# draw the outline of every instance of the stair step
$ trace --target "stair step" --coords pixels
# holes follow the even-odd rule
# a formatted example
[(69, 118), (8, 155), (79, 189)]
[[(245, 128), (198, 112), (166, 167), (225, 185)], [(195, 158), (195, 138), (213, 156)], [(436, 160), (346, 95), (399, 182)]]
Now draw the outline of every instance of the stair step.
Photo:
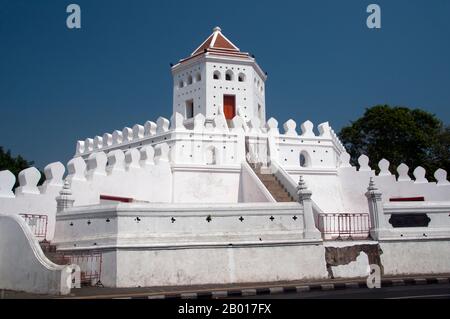
[(292, 198), (292, 196), (290, 196), (290, 194), (284, 191), (271, 191), (271, 194), (278, 197)]
[(284, 187), (273, 174), (263, 174), (257, 169), (255, 165), (250, 165), (256, 174), (257, 176), (277, 202), (293, 202), (294, 200), (292, 196), (288, 193)]
[(274, 197), (281, 199), (291, 200), (291, 197), (290, 196), (282, 195), (277, 195)]
[(274, 189), (276, 188), (277, 189), (282, 189), (279, 185), (274, 182), (264, 182), (264, 184), (268, 187), (270, 187)]
[(56, 252), (56, 246), (51, 244), (50, 242), (44, 241), (39, 243), (41, 248), (44, 253), (45, 254), (49, 253), (53, 253)]
[(283, 190), (277, 189), (278, 190), (272, 189), (273, 193), (275, 194), (288, 196), (289, 198), (289, 194)]
[(279, 182), (274, 178), (264, 176), (262, 176), (258, 178), (260, 179), (260, 180), (264, 182), (264, 181)]

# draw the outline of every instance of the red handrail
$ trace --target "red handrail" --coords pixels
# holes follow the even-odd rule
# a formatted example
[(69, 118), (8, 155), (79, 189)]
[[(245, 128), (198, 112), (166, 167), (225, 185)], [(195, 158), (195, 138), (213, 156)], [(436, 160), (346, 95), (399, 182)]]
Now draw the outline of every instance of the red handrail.
[(370, 226), (371, 228), (369, 214), (365, 213), (329, 213), (327, 214), (319, 214), (318, 227), (322, 234), (324, 239), (346, 239), (365, 238), (369, 238)]

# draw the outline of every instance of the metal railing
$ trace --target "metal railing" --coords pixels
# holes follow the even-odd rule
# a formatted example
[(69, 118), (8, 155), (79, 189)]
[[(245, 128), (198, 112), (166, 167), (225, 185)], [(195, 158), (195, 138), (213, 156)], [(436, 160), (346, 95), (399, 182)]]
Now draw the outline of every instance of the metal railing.
[(102, 264), (102, 255), (100, 252), (91, 251), (87, 252), (61, 253), (55, 257), (55, 262), (58, 264), (75, 264), (80, 266), (81, 273), (80, 277), (81, 285), (88, 286), (103, 286), (101, 282)]
[(319, 214), (318, 227), (322, 234), (324, 240), (364, 239), (370, 238), (370, 221), (369, 214), (363, 213), (333, 213), (329, 214)]
[(20, 215), (30, 227), (33, 234), (37, 237), (39, 241), (45, 241), (46, 239), (48, 224), (48, 216), (46, 215), (30, 214), (20, 214)]

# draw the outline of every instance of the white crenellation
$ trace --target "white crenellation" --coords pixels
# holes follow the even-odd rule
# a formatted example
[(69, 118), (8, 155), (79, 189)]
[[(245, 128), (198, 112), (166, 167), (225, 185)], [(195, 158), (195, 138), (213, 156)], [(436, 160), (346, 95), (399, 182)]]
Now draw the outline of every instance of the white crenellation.
[(103, 136), (103, 145), (104, 147), (108, 147), (112, 145), (113, 143), (113, 138), (112, 134), (108, 133), (105, 133)]
[(77, 141), (76, 148), (76, 153), (77, 155), (81, 154), (85, 152), (85, 142), (83, 141)]
[(359, 157), (358, 156), (358, 161), (359, 167), (358, 171), (365, 172), (371, 171), (371, 169), (369, 165), (369, 158), (367, 155), (363, 154)]
[(261, 123), (259, 118), (255, 117), (254, 117), (248, 122), (249, 132), (252, 133), (260, 133), (261, 131)]
[(204, 115), (200, 113), (194, 117), (194, 131), (198, 132), (202, 132), (204, 129), (205, 125), (205, 121), (206, 119)]
[(108, 161), (107, 170), (108, 173), (113, 173), (119, 171), (124, 171), (125, 169), (125, 156), (123, 151), (121, 150), (114, 150), (110, 152), (109, 151), (107, 158)]
[(225, 119), (223, 115), (219, 114), (221, 115), (217, 115), (213, 120), (213, 122), (214, 130), (217, 132), (222, 132), (224, 133), (229, 132), (229, 129)]
[(113, 139), (113, 145), (118, 145), (122, 144), (123, 140), (123, 132), (118, 130), (115, 130), (112, 135)]
[(100, 152), (93, 153), (88, 157), (87, 162), (87, 171), (86, 175), (88, 179), (91, 179), (94, 175), (101, 176), (106, 176), (106, 166), (108, 161), (107, 157), (105, 153), (100, 151)]
[(301, 129), (302, 133), (301, 136), (304, 137), (315, 137), (315, 135), (313, 131), (314, 126), (312, 122), (308, 120), (301, 124)]
[(184, 116), (180, 113), (176, 112), (172, 115), (170, 123), (170, 129), (173, 130), (178, 130), (176, 131), (184, 130), (186, 129), (184, 125)]
[(4, 171), (0, 171), (0, 198), (11, 198), (15, 197), (14, 193), (12, 190), (15, 184), (16, 180), (15, 176), (11, 172), (7, 170), (2, 170)]
[(169, 129), (170, 124), (169, 120), (163, 117), (159, 117), (157, 121), (157, 127), (156, 134), (161, 134), (166, 132), (170, 130)]
[(325, 122), (318, 125), (319, 136), (325, 138), (331, 138), (331, 128), (329, 124), (329, 122)]
[(69, 161), (67, 165), (68, 173), (67, 179), (70, 183), (73, 180), (79, 181), (83, 181), (86, 180), (86, 170), (87, 166), (85, 160), (81, 157), (75, 157)]
[(132, 131), (133, 129), (133, 140), (138, 140), (143, 138), (144, 136), (145, 129), (144, 126), (137, 124), (135, 126), (134, 124)]
[(20, 172), (18, 178), (19, 182), (19, 186), (15, 191), (15, 195), (18, 196), (28, 194), (40, 194), (39, 188), (37, 186), (41, 177), (41, 173), (34, 167), (30, 167)]
[(369, 165), (369, 157), (363, 154), (358, 158), (359, 170), (360, 171), (371, 171), (371, 169)]
[(411, 181), (411, 179), (409, 175), (408, 174), (409, 168), (406, 164), (402, 163), (397, 168), (398, 177), (397, 181), (402, 182)]
[(272, 134), (279, 135), (278, 122), (277, 120), (272, 117), (267, 121), (266, 126), (269, 134)]
[(385, 159), (383, 159), (379, 161), (378, 166), (380, 170), (378, 176), (388, 176), (392, 175), (390, 171), (389, 170), (390, 162)]
[(234, 133), (238, 133), (237, 132), (243, 133), (245, 131), (244, 126), (244, 122), (241, 116), (237, 115), (232, 119), (231, 124), (232, 129), (230, 130)]
[(419, 166), (413, 171), (413, 174), (415, 178), (415, 183), (417, 184), (421, 184), (428, 183), (428, 181), (425, 176), (426, 175), (426, 171), (423, 167)]
[(90, 138), (87, 138), (85, 141), (85, 152), (91, 152), (93, 150), (94, 144), (94, 140)]
[[(283, 125), (285, 134), (267, 134), (275, 137), (275, 143), (268, 141), (271, 151), (271, 160), (277, 159), (281, 165), (288, 166), (290, 170), (303, 169), (313, 169), (334, 171), (341, 165), (340, 160), (340, 155), (346, 150), (341, 145), (338, 139), (334, 138), (331, 128), (328, 123), (321, 123), (320, 128), (321, 136), (316, 136), (313, 131), (314, 124), (307, 120), (302, 125), (302, 134), (298, 135), (296, 131), (296, 125), (294, 121), (289, 120)], [(271, 129), (267, 123), (264, 128), (269, 133)], [(272, 126), (276, 126), (276, 121), (274, 118)], [(277, 156), (273, 157), (276, 152)]]
[(139, 161), (140, 161), (141, 153), (136, 149), (129, 149), (125, 154), (125, 164), (128, 171), (135, 169), (140, 169), (141, 167)]
[(145, 168), (147, 167), (154, 166), (154, 159), (155, 153), (154, 149), (151, 145), (147, 145), (143, 147), (142, 147), (140, 151), (140, 163), (141, 167)]
[(347, 168), (352, 167), (350, 163), (350, 154), (346, 153), (348, 152), (343, 152), (340, 156), (340, 167), (345, 168)]
[[(286, 122), (284, 126), (287, 134), (280, 135), (278, 128), (278, 123), (274, 117), (262, 126), (258, 117), (254, 117), (248, 123), (239, 115), (227, 123), (220, 113), (209, 120), (205, 119), (202, 113), (198, 113), (193, 119), (189, 128), (185, 127), (186, 121), (181, 113), (176, 112), (171, 118), (170, 122), (163, 118), (158, 119), (158, 125), (148, 121), (144, 126), (144, 133), (142, 138), (142, 126), (137, 124), (133, 127), (131, 140), (127, 140), (126, 136), (130, 136), (130, 129), (126, 128), (122, 131), (115, 131), (112, 136), (113, 145), (105, 146), (101, 149), (107, 153), (117, 149), (124, 151), (135, 148), (139, 149), (146, 145), (150, 145), (154, 147), (162, 141), (171, 145), (170, 158), (177, 163), (189, 163), (204, 164), (206, 153), (211, 154), (211, 144), (217, 149), (216, 153), (221, 157), (221, 164), (235, 164), (245, 157), (245, 143), (239, 142), (240, 138), (232, 134), (250, 134), (254, 137), (261, 136), (257, 140), (251, 142), (259, 144), (258, 157), (263, 158), (270, 156), (271, 160), (279, 159), (289, 166), (298, 166), (302, 163), (308, 167), (335, 169), (339, 166), (339, 156), (345, 150), (333, 131), (327, 122), (320, 124), (319, 129), (320, 135), (316, 136), (313, 131), (313, 125), (309, 120), (303, 124), (303, 134), (299, 135), (296, 131), (296, 123), (292, 120)], [(195, 135), (196, 145), (189, 143), (177, 144), (186, 138), (183, 134)], [(91, 152), (85, 152), (82, 156), (86, 160)], [(230, 135), (224, 139), (215, 134), (223, 134)], [(266, 139), (270, 134), (271, 140)], [(269, 152), (270, 147), (270, 154), (259, 154)], [(278, 144), (283, 140), (282, 145)]]
[(168, 144), (166, 143), (161, 143), (163, 144), (158, 144), (155, 148), (155, 163), (158, 164), (161, 162), (169, 162), (169, 154), (170, 150)]
[(243, 121), (243, 127), (245, 132), (247, 132), (249, 129), (247, 123), (246, 124), (247, 120), (246, 112), (243, 108), (239, 108), (237, 112), (237, 116), (239, 116)]
[(287, 136), (297, 136), (298, 134), (296, 131), (296, 127), (297, 125), (295, 121), (291, 119), (288, 120), (288, 121), (283, 124), (284, 134)]
[(437, 185), (440, 186), (446, 185), (450, 185), (450, 183), (447, 179), (447, 173), (446, 171), (442, 169), (439, 169), (435, 171), (434, 176), (437, 181)]
[(93, 145), (94, 150), (99, 150), (103, 148), (103, 138), (100, 136), (96, 136), (94, 139), (94, 147)]
[(63, 178), (64, 176), (65, 170), (65, 166), (60, 162), (56, 162), (54, 163), (48, 164), (44, 169), (45, 181), (42, 186), (39, 187), (41, 193), (46, 193), (48, 189), (52, 187), (61, 188), (64, 184)]
[(124, 127), (122, 131), (122, 137), (123, 135), (122, 143), (126, 143), (132, 141), (133, 139), (133, 132), (131, 128), (127, 127)]
[(157, 124), (151, 121), (147, 121), (144, 125), (144, 136), (152, 136), (156, 135)]

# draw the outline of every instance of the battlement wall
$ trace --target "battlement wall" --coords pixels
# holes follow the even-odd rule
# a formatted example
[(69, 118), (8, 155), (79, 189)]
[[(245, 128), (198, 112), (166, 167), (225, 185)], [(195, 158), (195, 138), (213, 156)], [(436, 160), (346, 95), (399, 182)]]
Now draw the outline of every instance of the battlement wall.
[(55, 200), (63, 186), (63, 178), (65, 171), (64, 165), (59, 162), (48, 164), (44, 169), (45, 179), (44, 183), (40, 187), (38, 184), (41, 177), (39, 170), (34, 167), (28, 168), (20, 172), (18, 178), (19, 182), (19, 186), (13, 191), (16, 180), (15, 176), (9, 170), (0, 171), (0, 213), (7, 214), (23, 214), (42, 215), (47, 216), (48, 221), (47, 230), (47, 240), (52, 240), (54, 233), (56, 206)]
[(406, 164), (399, 165), (397, 169), (397, 176), (391, 173), (389, 169), (390, 163), (386, 159), (382, 159), (378, 164), (380, 171), (378, 175), (369, 167), (370, 159), (365, 155), (361, 155), (358, 160), (359, 167), (351, 166), (349, 162), (350, 157), (347, 153), (343, 153), (340, 159), (341, 164), (338, 173), (341, 185), (344, 202), (344, 209), (353, 212), (367, 212), (367, 202), (364, 196), (371, 177), (373, 177), (375, 183), (383, 195), (383, 201), (388, 202), (392, 199), (400, 198), (406, 199), (410, 198), (423, 197), (425, 202), (442, 201), (450, 201), (450, 183), (447, 179), (447, 173), (444, 169), (439, 169), (433, 174), (438, 182), (430, 182), (425, 178), (426, 172), (424, 168), (419, 166), (412, 173), (414, 179), (410, 177), (409, 168)]
[(140, 148), (146, 145), (157, 145), (161, 143), (167, 143), (171, 149), (171, 164), (238, 165), (243, 161), (268, 163), (272, 159), (277, 159), (285, 166), (309, 169), (318, 169), (322, 168), (337, 169), (339, 156), (345, 149), (335, 133), (327, 122), (318, 125), (319, 134), (315, 135), (313, 122), (307, 121), (301, 124), (301, 134), (297, 133), (295, 120), (289, 120), (283, 125), (284, 133), (279, 133), (278, 122), (273, 118), (262, 124), (258, 118), (254, 118), (246, 122), (241, 115), (237, 115), (228, 125), (222, 114), (217, 115), (212, 121), (207, 121), (203, 115), (199, 114), (192, 119), (187, 120), (179, 113), (175, 113), (170, 120), (160, 117), (156, 123), (148, 121), (143, 125), (136, 124), (131, 128), (126, 127), (120, 131), (116, 130), (111, 134), (107, 133), (103, 135), (77, 142), (76, 155), (86, 158), (91, 154), (98, 151), (109, 152), (116, 149), (126, 150), (134, 148)]

